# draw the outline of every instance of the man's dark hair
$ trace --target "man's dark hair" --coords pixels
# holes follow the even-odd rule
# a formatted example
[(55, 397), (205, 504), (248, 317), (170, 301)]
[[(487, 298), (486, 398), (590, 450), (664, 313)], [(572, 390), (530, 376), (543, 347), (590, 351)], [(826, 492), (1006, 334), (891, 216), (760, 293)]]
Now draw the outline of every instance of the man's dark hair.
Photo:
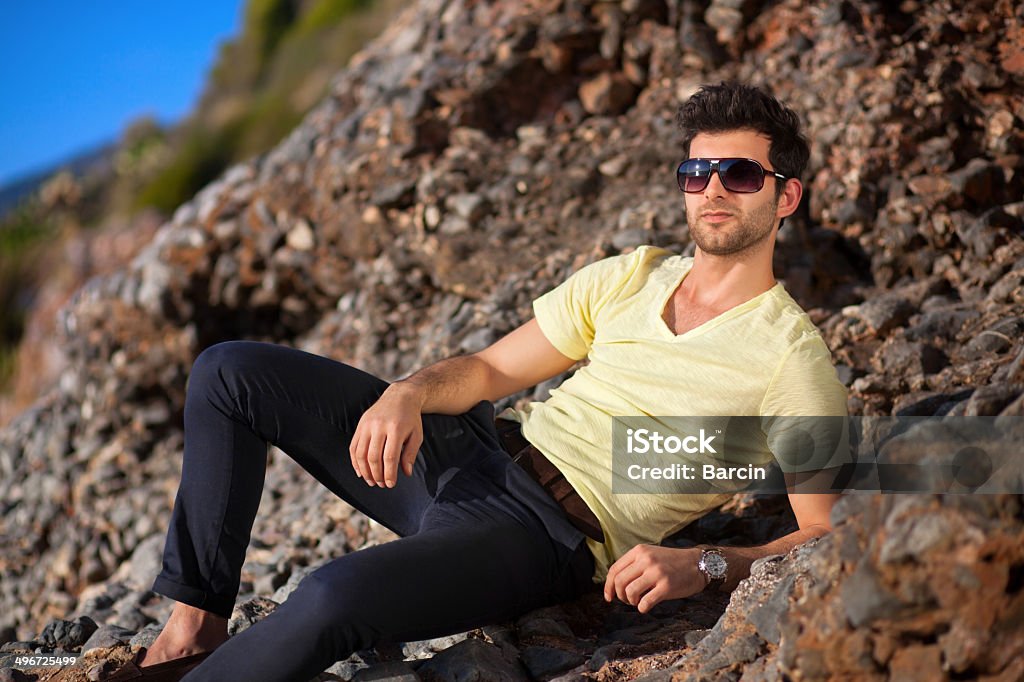
[[(735, 82), (723, 82), (717, 85), (704, 85), (680, 107), (676, 120), (683, 131), (683, 148), (685, 156), (689, 156), (691, 142), (698, 133), (712, 134), (744, 129), (760, 133), (770, 138), (769, 161), (776, 171), (790, 178), (799, 178), (804, 171), (810, 155), (808, 142), (801, 132), (801, 123), (797, 114), (765, 91), (753, 86)], [(776, 197), (781, 193), (783, 185), (781, 181), (776, 184)]]

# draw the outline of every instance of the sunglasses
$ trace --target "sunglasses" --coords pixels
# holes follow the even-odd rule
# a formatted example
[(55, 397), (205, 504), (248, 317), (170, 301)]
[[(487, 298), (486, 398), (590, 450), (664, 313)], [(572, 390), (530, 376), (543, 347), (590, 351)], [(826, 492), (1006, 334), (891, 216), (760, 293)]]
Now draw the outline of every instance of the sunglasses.
[(766, 171), (757, 160), (745, 158), (723, 158), (716, 160), (701, 158), (690, 158), (681, 163), (676, 172), (677, 182), (681, 191), (688, 193), (702, 192), (709, 184), (712, 173), (718, 172), (721, 183), (726, 190), (736, 193), (755, 193), (763, 188), (765, 175), (771, 175), (782, 180), (787, 180), (787, 177), (774, 171)]

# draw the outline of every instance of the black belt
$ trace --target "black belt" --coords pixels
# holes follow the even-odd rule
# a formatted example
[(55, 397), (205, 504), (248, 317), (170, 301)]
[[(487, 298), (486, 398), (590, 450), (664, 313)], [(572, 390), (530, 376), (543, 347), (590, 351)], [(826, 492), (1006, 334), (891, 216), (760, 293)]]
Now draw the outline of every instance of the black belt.
[(502, 447), (552, 498), (563, 510), (571, 524), (589, 537), (601, 543), (606, 541), (599, 522), (592, 511), (559, 470), (534, 446), (522, 435), (519, 423), (512, 420), (497, 418), (495, 424)]

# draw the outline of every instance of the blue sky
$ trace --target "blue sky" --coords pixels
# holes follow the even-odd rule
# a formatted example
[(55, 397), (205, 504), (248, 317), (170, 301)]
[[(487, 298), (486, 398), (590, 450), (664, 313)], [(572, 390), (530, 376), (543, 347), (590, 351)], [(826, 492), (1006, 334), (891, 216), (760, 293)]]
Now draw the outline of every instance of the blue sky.
[(176, 0), (172, 2), (142, 2), (18, 0), (3, 3), (0, 19), (0, 186), (31, 171), (40, 170), (77, 152), (116, 139), (127, 123), (147, 112), (165, 122), (176, 121), (189, 112), (198, 99), (221, 42), (239, 33), (244, 0)]

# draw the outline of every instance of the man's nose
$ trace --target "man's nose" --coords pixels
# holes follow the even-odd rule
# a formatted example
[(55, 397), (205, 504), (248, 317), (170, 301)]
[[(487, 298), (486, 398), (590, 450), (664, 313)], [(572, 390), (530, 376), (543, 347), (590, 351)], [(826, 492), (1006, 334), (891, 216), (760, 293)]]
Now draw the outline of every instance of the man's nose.
[(728, 193), (721, 181), (719, 172), (716, 170), (712, 172), (704, 192), (705, 198), (721, 197), (725, 197)]

